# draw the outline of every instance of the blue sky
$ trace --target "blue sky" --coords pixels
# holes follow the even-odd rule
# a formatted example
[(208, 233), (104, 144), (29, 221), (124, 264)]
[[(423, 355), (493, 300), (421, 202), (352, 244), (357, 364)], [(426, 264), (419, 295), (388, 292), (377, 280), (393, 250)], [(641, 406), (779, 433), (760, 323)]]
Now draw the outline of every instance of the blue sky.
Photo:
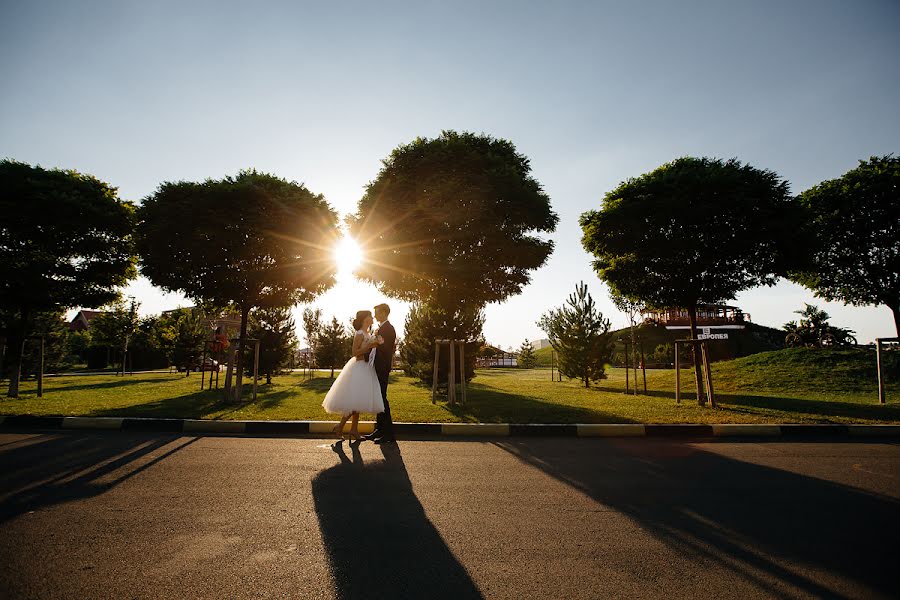
[[(561, 303), (582, 279), (617, 326), (623, 323), (581, 249), (577, 219), (621, 181), (681, 155), (733, 156), (783, 175), (796, 193), (854, 167), (859, 158), (900, 151), (900, 83), (895, 62), (900, 53), (900, 2), (684, 1), (676, 2), (251, 2), (3, 2), (0, 6), (0, 156), (89, 172), (119, 187), (121, 196), (138, 202), (164, 180), (217, 178), (250, 166), (305, 183), (343, 213), (349, 212), (391, 148), (419, 136), (434, 136), (442, 129), (470, 130), (510, 139), (528, 157), (560, 216), (556, 252), (522, 295), (487, 310), (486, 335), (493, 343), (518, 346), (523, 338), (544, 337), (534, 323), (543, 310)], [(813, 294), (787, 282), (741, 294), (736, 301), (758, 322), (779, 327)], [(856, 308), (816, 300), (832, 314), (834, 323), (857, 330), (861, 342), (894, 332), (889, 310), (882, 307)], [(382, 301), (375, 290), (345, 279), (317, 303), (344, 321), (355, 310)], [(188, 303), (138, 281), (129, 291), (141, 299), (146, 313)], [(406, 309), (398, 302), (393, 321), (401, 324)]]

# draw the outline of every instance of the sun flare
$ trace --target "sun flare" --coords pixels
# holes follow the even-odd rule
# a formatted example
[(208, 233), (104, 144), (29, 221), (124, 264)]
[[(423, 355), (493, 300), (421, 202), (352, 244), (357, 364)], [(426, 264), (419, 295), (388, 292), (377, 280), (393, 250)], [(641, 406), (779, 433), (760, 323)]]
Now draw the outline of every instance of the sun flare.
[(362, 261), (363, 256), (362, 251), (359, 245), (353, 238), (348, 235), (344, 235), (338, 243), (334, 251), (334, 256), (338, 271), (338, 277), (343, 278), (348, 278), (352, 276), (354, 270), (359, 266)]

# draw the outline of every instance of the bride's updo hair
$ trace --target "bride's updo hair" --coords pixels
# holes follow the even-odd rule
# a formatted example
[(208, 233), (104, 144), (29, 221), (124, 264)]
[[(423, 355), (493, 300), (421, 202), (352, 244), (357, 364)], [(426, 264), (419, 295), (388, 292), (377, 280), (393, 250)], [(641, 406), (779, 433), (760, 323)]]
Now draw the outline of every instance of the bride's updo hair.
[(353, 322), (354, 330), (357, 331), (361, 330), (366, 319), (372, 317), (371, 311), (367, 310), (361, 310), (356, 313), (356, 316)]

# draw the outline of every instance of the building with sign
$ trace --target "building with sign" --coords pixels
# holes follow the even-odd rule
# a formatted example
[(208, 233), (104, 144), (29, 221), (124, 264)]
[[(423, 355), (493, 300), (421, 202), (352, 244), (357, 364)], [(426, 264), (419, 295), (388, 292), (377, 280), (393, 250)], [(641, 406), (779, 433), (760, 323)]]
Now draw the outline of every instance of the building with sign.
[[(738, 307), (719, 304), (702, 304), (697, 306), (697, 327), (709, 330), (745, 329), (746, 324), (750, 322), (750, 315), (744, 312)], [(690, 329), (690, 317), (687, 308), (670, 308), (659, 310), (645, 310), (641, 312), (645, 323), (659, 325), (671, 330), (684, 329)], [(706, 331), (704, 335), (710, 335), (710, 331)], [(705, 338), (709, 339), (728, 339), (726, 338)]]

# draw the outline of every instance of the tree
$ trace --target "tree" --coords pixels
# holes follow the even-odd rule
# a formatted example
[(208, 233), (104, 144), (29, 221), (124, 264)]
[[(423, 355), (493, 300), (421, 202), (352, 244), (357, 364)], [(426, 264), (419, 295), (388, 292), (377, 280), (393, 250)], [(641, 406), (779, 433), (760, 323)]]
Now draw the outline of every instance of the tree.
[[(553, 232), (559, 220), (539, 182), (532, 177), (530, 162), (511, 142), (485, 135), (444, 131), (437, 139), (419, 138), (392, 151), (360, 200), (356, 214), (348, 219), (349, 229), (364, 250), (365, 259), (356, 274), (374, 284), (385, 295), (413, 302), (427, 303), (429, 311), (438, 307), (447, 314), (479, 312), (487, 303), (498, 302), (518, 293), (530, 282), (530, 272), (546, 263), (554, 244), (538, 235)], [(475, 340), (481, 338), (481, 330), (462, 330), (454, 326), (457, 339)], [(452, 338), (450, 328), (435, 332), (438, 337)]]
[[(241, 315), (240, 338), (236, 371), (238, 380), (232, 398), (240, 399), (248, 320), (251, 309), (259, 307), (291, 306), (313, 298), (333, 285), (336, 268), (332, 256), (332, 247), (336, 239), (337, 216), (321, 195), (313, 194), (303, 185), (249, 169), (231, 177), (199, 183), (192, 182), (164, 183), (140, 206), (137, 242), (141, 257), (141, 272), (164, 290), (180, 291), (200, 303), (234, 307)], [(226, 384), (226, 395), (232, 393)]]
[(10, 332), (11, 374), (8, 396), (18, 397), (22, 353), (32, 319), (38, 312), (62, 310), (79, 306), (101, 306), (119, 297), (117, 290), (135, 275), (133, 242), (134, 206), (117, 198), (116, 189), (94, 177), (73, 171), (49, 170), (10, 160), (2, 160), (0, 164), (0, 255), (0, 310), (14, 317), (16, 323)]
[[(305, 335), (308, 348), (308, 356), (314, 360), (316, 355), (316, 344), (319, 333), (322, 328), (322, 310), (318, 308), (305, 308), (302, 315), (304, 333)], [(306, 366), (312, 367), (312, 362)]]
[(277, 307), (275, 308), (258, 308), (251, 313), (249, 327), (250, 336), (259, 340), (259, 371), (266, 375), (266, 383), (271, 384), (272, 376), (281, 373), (291, 362), (298, 343), (296, 337), (294, 321), (288, 308)]
[[(71, 365), (68, 349), (68, 342), (69, 332), (68, 323), (65, 319), (65, 313), (61, 310), (46, 311), (35, 314), (31, 322), (30, 331), (31, 336), (41, 336), (43, 340), (43, 367), (45, 373), (57, 372), (67, 368)], [(32, 338), (25, 346), (25, 350), (22, 357), (21, 372), (20, 378), (26, 378), (36, 375), (41, 366), (40, 341)]]
[[(626, 314), (629, 320), (630, 325), (629, 330), (630, 335), (631, 351), (630, 361), (635, 373), (637, 373), (638, 365), (638, 349), (636, 333), (637, 321), (637, 316), (643, 308), (643, 303), (614, 293), (611, 293), (610, 297), (615, 307)], [(630, 360), (623, 348), (624, 362), (627, 365)], [(638, 395), (638, 388), (636, 384), (634, 387), (634, 394)]]
[(597, 308), (587, 289), (587, 285), (582, 282), (576, 286), (576, 291), (568, 297), (566, 304), (557, 309), (552, 309), (543, 315), (538, 322), (538, 326), (547, 334), (552, 346), (559, 356), (559, 371), (567, 377), (580, 379), (586, 387), (590, 387), (590, 382), (605, 379), (605, 366), (610, 361), (612, 350), (610, 323)]
[[(788, 269), (787, 257), (796, 254), (788, 247), (798, 219), (796, 206), (789, 194), (788, 185), (772, 171), (761, 170), (735, 160), (685, 157), (677, 159), (639, 177), (625, 181), (605, 196), (603, 208), (581, 214), (584, 248), (594, 256), (593, 266), (600, 278), (608, 284), (613, 294), (644, 303), (653, 308), (686, 307), (691, 320), (691, 337), (697, 339), (696, 312), (698, 303), (714, 303), (734, 298), (738, 292), (757, 286), (775, 284), (777, 274)], [(702, 389), (699, 356), (694, 355), (698, 390)], [(698, 392), (698, 402), (704, 403), (703, 392)]]
[(827, 300), (839, 300), (852, 305), (885, 305), (891, 310), (897, 335), (900, 336), (900, 157), (888, 156), (872, 157), (839, 178), (823, 182), (801, 193), (798, 200), (806, 213), (808, 230), (813, 241), (808, 250), (809, 264), (791, 274), (790, 278), (814, 291), (817, 296)]
[(121, 352), (121, 371), (124, 376), (126, 365), (126, 355), (128, 351), (130, 341), (137, 331), (139, 323), (137, 312), (138, 305), (133, 298), (129, 306), (119, 299), (112, 303), (92, 320), (90, 324), (93, 340), (96, 344), (103, 345)]
[(196, 307), (194, 308), (183, 308), (170, 313), (173, 323), (172, 354), (172, 361), (178, 370), (184, 369), (186, 378), (191, 370), (201, 364), (205, 345), (210, 333), (205, 311)]
[(537, 360), (532, 343), (527, 338), (521, 346), (518, 352), (517, 362), (519, 367), (527, 369), (531, 369), (535, 367), (537, 363)]
[(315, 347), (315, 358), (318, 368), (330, 368), (330, 377), (334, 379), (334, 371), (336, 367), (344, 364), (350, 357), (353, 336), (348, 331), (346, 327), (339, 322), (336, 317), (332, 317), (332, 323), (322, 326), (318, 334)]
[[(455, 349), (455, 381), (462, 381), (463, 375), (468, 382), (475, 376), (475, 358), (484, 341), (480, 334), (484, 321), (484, 312), (475, 304), (459, 306), (450, 313), (444, 307), (428, 302), (420, 302), (410, 306), (406, 319), (404, 329), (405, 335), (401, 351), (401, 356), (406, 374), (419, 379), (424, 383), (432, 385), (434, 373), (435, 339), (466, 340), (464, 350), (465, 365), (460, 365), (458, 349)], [(440, 353), (437, 376), (439, 385), (446, 385), (449, 380), (449, 349), (445, 344)], [(468, 338), (474, 330), (480, 333), (477, 339)]]

